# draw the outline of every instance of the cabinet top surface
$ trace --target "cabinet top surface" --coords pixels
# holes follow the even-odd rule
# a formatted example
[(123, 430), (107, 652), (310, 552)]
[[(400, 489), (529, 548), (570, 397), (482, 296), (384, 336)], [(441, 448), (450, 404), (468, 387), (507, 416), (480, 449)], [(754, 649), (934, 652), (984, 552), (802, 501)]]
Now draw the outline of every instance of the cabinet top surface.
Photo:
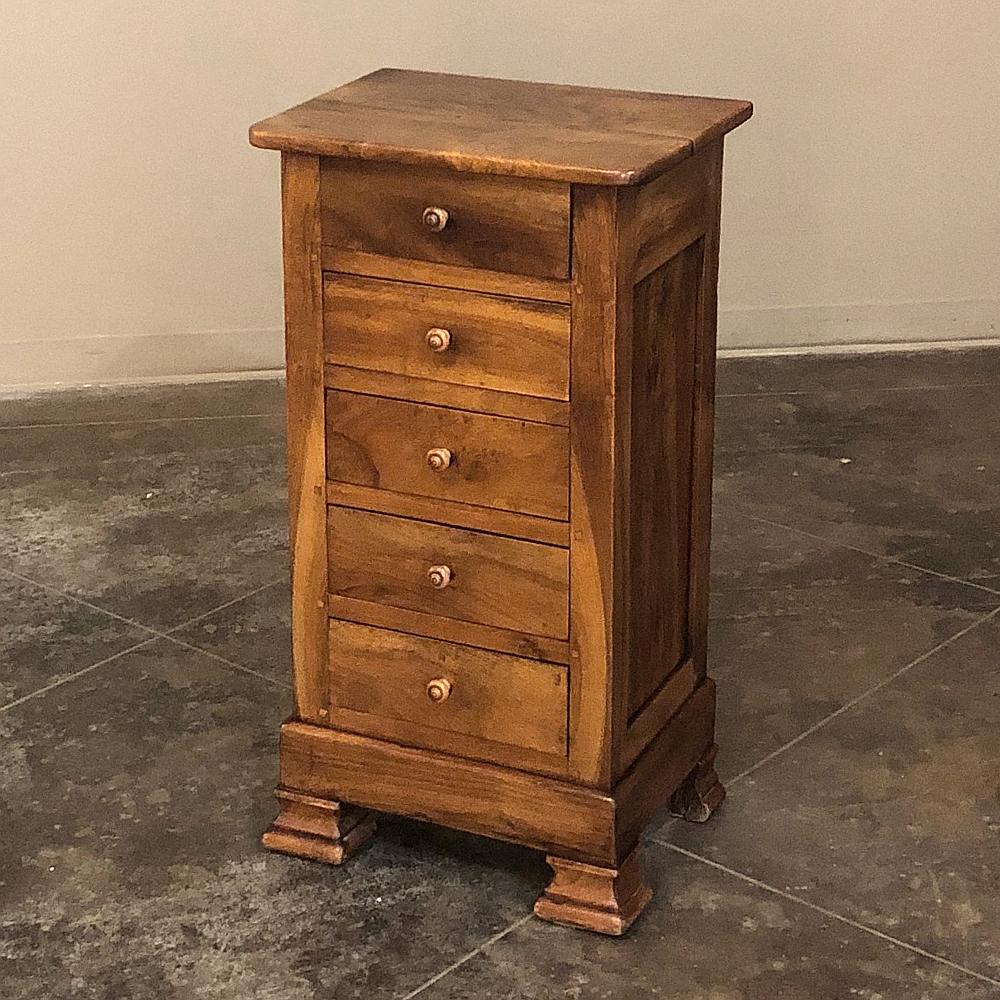
[(383, 68), (250, 127), (250, 143), (261, 148), (451, 168), (456, 170), (579, 183), (622, 185), (644, 182), (746, 121), (752, 115), (752, 105), (746, 101), (592, 88)]

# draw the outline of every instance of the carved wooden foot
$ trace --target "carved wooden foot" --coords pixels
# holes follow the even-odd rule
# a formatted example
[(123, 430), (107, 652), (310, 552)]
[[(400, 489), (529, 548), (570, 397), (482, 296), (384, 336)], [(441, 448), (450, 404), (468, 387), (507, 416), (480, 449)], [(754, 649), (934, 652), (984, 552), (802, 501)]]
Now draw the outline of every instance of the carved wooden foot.
[(725, 789), (719, 780), (714, 768), (714, 762), (719, 748), (714, 743), (705, 753), (697, 765), (671, 797), (670, 812), (674, 815), (693, 822), (706, 822), (725, 798)]
[(554, 873), (552, 880), (534, 906), (534, 913), (543, 920), (616, 936), (624, 934), (648, 903), (653, 893), (644, 883), (638, 863), (637, 847), (617, 869), (600, 867), (551, 856), (546, 859)]
[(375, 821), (371, 814), (365, 810), (335, 801), (317, 798), (279, 787), (274, 793), (280, 804), (280, 814), (262, 837), (262, 844), (270, 850), (338, 865), (354, 854), (375, 832)]

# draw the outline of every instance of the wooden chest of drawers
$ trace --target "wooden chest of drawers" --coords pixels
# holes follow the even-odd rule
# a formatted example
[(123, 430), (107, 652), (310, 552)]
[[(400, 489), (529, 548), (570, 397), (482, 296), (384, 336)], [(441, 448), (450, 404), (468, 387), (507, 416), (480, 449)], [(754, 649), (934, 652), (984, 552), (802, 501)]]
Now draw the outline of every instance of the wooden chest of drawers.
[(544, 849), (555, 874), (534, 908), (545, 919), (621, 934), (650, 898), (639, 871), (636, 849), (644, 826), (665, 803), (687, 819), (706, 820), (724, 796), (714, 771), (714, 684), (705, 675), (717, 272), (723, 136), (752, 113), (746, 102), (588, 89), (383, 69), (251, 128), (252, 144), (281, 150), (287, 347), (295, 714), (281, 729), (280, 814), (263, 839), (271, 849), (339, 864), (374, 832), (369, 809), (404, 814)]

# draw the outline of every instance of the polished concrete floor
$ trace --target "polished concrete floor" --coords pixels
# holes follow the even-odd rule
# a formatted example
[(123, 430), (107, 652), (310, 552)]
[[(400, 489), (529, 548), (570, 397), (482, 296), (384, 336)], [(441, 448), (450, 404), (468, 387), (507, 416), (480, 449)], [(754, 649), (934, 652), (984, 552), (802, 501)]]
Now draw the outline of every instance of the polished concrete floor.
[(341, 870), (262, 852), (257, 838), (274, 813), (277, 726), (288, 710), (288, 605), (282, 392), (277, 381), (75, 393), (0, 401), (0, 997), (24, 999), (290, 998), (665, 998), (669, 1000), (927, 1000), (1000, 997), (1000, 351), (905, 356), (727, 361), (720, 370), (711, 663), (720, 691), (720, 769), (730, 797), (706, 827), (656, 820), (643, 853), (655, 899), (627, 939), (611, 940), (545, 925), (528, 914), (548, 870), (534, 852), (387, 817), (373, 845)]

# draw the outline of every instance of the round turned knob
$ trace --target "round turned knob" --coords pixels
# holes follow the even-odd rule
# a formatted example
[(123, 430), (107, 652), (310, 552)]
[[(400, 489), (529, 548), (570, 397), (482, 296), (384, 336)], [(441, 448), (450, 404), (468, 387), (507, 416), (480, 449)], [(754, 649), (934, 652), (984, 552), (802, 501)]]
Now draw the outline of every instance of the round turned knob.
[(449, 219), (449, 214), (446, 209), (434, 206), (431, 206), (424, 209), (422, 216), (422, 222), (426, 227), (435, 232), (441, 232), (446, 226)]
[(432, 328), (425, 334), (425, 341), (430, 350), (436, 353), (441, 353), (447, 351), (451, 344), (451, 334), (447, 329), (439, 328)]
[(441, 703), (447, 700), (450, 695), (452, 688), (451, 682), (445, 678), (437, 678), (428, 682), (426, 689), (427, 696), (433, 703)]
[(443, 565), (433, 565), (427, 571), (427, 577), (432, 586), (436, 589), (444, 589), (449, 585), (452, 579), (452, 572), (449, 566)]
[(426, 457), (427, 464), (432, 471), (437, 472), (441, 472), (449, 468), (452, 462), (453, 457), (451, 451), (446, 448), (433, 448), (427, 452)]

